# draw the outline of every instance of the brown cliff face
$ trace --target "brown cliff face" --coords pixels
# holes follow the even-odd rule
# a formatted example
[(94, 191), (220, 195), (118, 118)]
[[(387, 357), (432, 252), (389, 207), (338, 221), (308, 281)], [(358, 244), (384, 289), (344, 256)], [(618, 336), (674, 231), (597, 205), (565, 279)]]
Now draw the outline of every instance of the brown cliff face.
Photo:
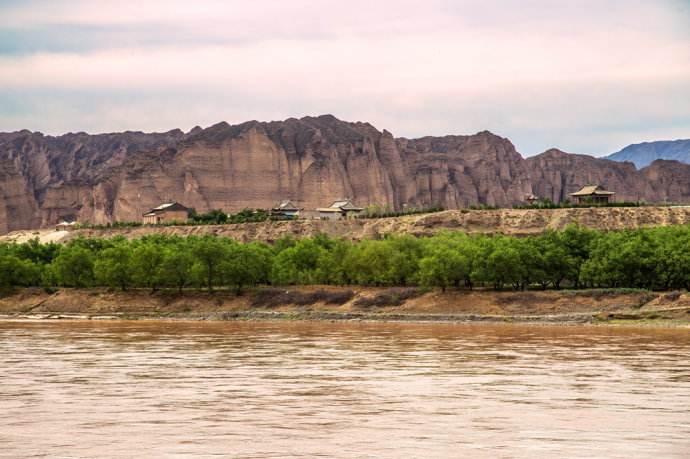
[(577, 191), (583, 186), (589, 184), (603, 184), (606, 188), (616, 192), (616, 200), (621, 201), (635, 201), (644, 197), (651, 201), (657, 201), (658, 197), (652, 187), (636, 169), (632, 163), (622, 163), (593, 157), (585, 155), (569, 154), (556, 149), (551, 149), (539, 155), (526, 159), (532, 180), (535, 195), (559, 202), (569, 199), (569, 193)]
[(400, 139), (398, 145), (404, 157), (408, 158), (413, 176), (416, 201), (426, 203), (438, 203), (448, 208), (459, 208), (478, 203), (502, 206), (520, 202), (531, 190), (528, 172), (523, 159), (508, 140), (485, 131), (472, 136), (426, 137), (414, 140)]
[(85, 221), (98, 222), (108, 222), (114, 220), (108, 177), (141, 152), (174, 143), (184, 135), (180, 130), (160, 134), (148, 134), (132, 132), (113, 134), (91, 135), (80, 133), (53, 137), (27, 131), (4, 134), (0, 133), (0, 233), (17, 228), (33, 228), (54, 223), (61, 218), (79, 218)]
[(651, 186), (654, 190), (659, 202), (688, 202), (690, 195), (690, 165), (673, 160), (656, 160), (640, 171), (644, 178)]
[(560, 202), (569, 198), (569, 194), (588, 184), (602, 184), (605, 188), (616, 191), (616, 201), (643, 201), (655, 203), (667, 202), (686, 203), (690, 201), (690, 166), (676, 161), (659, 160), (638, 171), (631, 162), (619, 162), (583, 155), (565, 153), (559, 150), (553, 149), (525, 160), (531, 177), (534, 193), (538, 196), (551, 199), (555, 202)]
[(139, 220), (142, 213), (166, 200), (175, 200), (203, 212), (216, 207), (231, 211), (249, 207), (270, 207), (281, 199), (292, 198), (306, 208), (315, 208), (339, 197), (350, 197), (361, 206), (378, 205), (399, 209), (408, 206), (441, 205), (450, 209), (481, 203), (501, 207), (520, 202), (531, 192), (559, 201), (584, 184), (599, 183), (618, 192), (619, 199), (671, 200), (678, 202), (690, 201), (690, 166), (678, 167), (672, 162), (660, 161), (638, 172), (632, 165), (551, 150), (533, 158), (523, 159), (510, 141), (487, 132), (466, 136), (425, 137), (418, 139), (395, 138), (387, 131), (380, 132), (368, 123), (347, 123), (328, 115), (265, 123), (253, 121), (237, 125), (220, 123), (205, 129), (196, 128), (186, 134), (179, 130), (156, 134), (134, 132), (94, 135), (79, 133), (53, 137), (27, 131), (0, 134), (0, 232), (50, 225), (66, 217), (94, 223)]

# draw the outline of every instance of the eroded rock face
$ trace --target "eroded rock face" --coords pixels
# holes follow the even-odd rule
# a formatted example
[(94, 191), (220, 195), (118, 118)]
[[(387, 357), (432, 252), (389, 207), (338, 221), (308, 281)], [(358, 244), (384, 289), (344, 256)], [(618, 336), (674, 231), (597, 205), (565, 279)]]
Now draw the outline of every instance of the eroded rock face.
[(588, 184), (600, 184), (616, 193), (615, 200), (620, 201), (644, 201), (652, 203), (672, 202), (677, 203), (686, 203), (690, 201), (690, 166), (676, 161), (657, 160), (649, 166), (638, 171), (632, 163), (615, 161), (583, 155), (565, 153), (556, 149), (552, 149), (525, 160), (528, 168), (534, 193), (538, 196), (551, 199), (555, 202), (560, 202), (569, 198), (569, 194)]
[(521, 202), (529, 192), (559, 201), (584, 184), (598, 183), (619, 193), (619, 199), (669, 200), (683, 202), (690, 200), (690, 173), (666, 161), (657, 162), (639, 172), (631, 165), (552, 150), (533, 158), (523, 159), (510, 141), (485, 131), (469, 136), (426, 137), (418, 139), (395, 138), (387, 131), (380, 132), (368, 123), (347, 123), (328, 115), (266, 123), (253, 121), (237, 125), (220, 123), (205, 129), (196, 128), (186, 134), (179, 130), (156, 134), (134, 132), (94, 135), (79, 133), (53, 137), (27, 131), (0, 134), (0, 232), (51, 225), (66, 217), (94, 223), (139, 220), (143, 212), (167, 200), (176, 200), (201, 212), (216, 208), (233, 211), (248, 207), (269, 207), (288, 197), (307, 209), (322, 206), (337, 198), (350, 197), (361, 206), (378, 205), (396, 209), (437, 205), (452, 209), (479, 203), (502, 206)]
[(681, 203), (688, 202), (690, 194), (690, 165), (673, 160), (656, 160), (646, 167), (641, 169), (641, 173), (644, 178), (650, 185), (655, 192), (658, 201)]
[(535, 195), (559, 202), (569, 199), (569, 193), (578, 191), (582, 186), (590, 184), (600, 184), (608, 189), (616, 192), (616, 201), (635, 201), (645, 198), (650, 201), (658, 201), (658, 195), (647, 180), (636, 169), (632, 163), (621, 163), (585, 155), (571, 154), (555, 149), (551, 149), (539, 155), (526, 159), (530, 174)]

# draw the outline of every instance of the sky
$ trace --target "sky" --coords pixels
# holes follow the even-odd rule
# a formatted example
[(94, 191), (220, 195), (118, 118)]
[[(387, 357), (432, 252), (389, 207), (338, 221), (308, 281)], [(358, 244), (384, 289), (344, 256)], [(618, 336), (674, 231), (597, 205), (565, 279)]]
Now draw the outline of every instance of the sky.
[(555, 147), (569, 152), (603, 155), (641, 141), (690, 138), (690, 0), (195, 0), (0, 0), (0, 132), (27, 129), (52, 134), (81, 131), (93, 133), (128, 130), (163, 131), (213, 125), (222, 120), (232, 124), (254, 119), (265, 121), (329, 113), (348, 121), (367, 121), (400, 137), (475, 133), (486, 129), (511, 140), (525, 157)]

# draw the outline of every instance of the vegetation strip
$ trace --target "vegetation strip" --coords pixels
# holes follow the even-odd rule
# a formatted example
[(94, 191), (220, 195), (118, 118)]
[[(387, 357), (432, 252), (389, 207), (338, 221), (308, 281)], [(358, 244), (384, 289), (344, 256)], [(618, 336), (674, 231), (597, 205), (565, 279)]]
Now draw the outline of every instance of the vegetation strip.
[[(130, 241), (120, 237), (108, 239), (75, 239), (66, 245), (42, 244), (35, 240), (24, 244), (0, 244), (0, 288), (7, 289), (18, 286), (69, 287), (81, 288), (103, 286), (125, 290), (134, 287), (156, 290), (163, 287), (181, 290), (190, 287), (207, 289), (230, 288), (240, 295), (245, 287), (257, 285), (312, 285), (319, 284), (406, 287), (413, 286), (471, 289), (478, 286), (500, 290), (508, 288), (519, 290), (569, 287), (574, 289), (596, 287), (668, 290), (690, 288), (690, 226), (681, 226), (605, 232), (571, 226), (560, 232), (550, 231), (542, 235), (519, 238), (503, 236), (471, 236), (458, 232), (445, 232), (432, 237), (393, 236), (380, 240), (349, 241), (321, 236), (298, 240), (283, 238), (272, 245), (256, 242), (242, 244), (226, 238), (212, 236), (188, 237), (153, 235)], [(392, 296), (404, 297), (413, 293), (402, 290)], [(398, 299), (392, 297), (382, 302), (395, 303)]]

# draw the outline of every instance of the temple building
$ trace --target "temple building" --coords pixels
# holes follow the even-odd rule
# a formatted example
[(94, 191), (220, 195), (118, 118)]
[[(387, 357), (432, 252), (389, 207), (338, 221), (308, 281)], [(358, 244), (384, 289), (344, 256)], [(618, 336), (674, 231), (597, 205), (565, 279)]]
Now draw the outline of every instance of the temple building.
[(316, 209), (320, 219), (336, 220), (355, 217), (365, 209), (355, 206), (350, 199), (341, 199), (333, 202), (329, 207), (319, 208)]
[(271, 216), (280, 218), (291, 219), (295, 219), (299, 217), (301, 209), (290, 200), (282, 200), (276, 207), (272, 208), (270, 212)]
[(574, 203), (579, 204), (607, 204), (613, 201), (614, 192), (605, 190), (599, 185), (586, 185), (576, 192), (570, 194)]
[(155, 224), (179, 222), (182, 223), (187, 221), (188, 219), (190, 209), (176, 202), (169, 203), (166, 203), (152, 209), (143, 215), (143, 224)]

